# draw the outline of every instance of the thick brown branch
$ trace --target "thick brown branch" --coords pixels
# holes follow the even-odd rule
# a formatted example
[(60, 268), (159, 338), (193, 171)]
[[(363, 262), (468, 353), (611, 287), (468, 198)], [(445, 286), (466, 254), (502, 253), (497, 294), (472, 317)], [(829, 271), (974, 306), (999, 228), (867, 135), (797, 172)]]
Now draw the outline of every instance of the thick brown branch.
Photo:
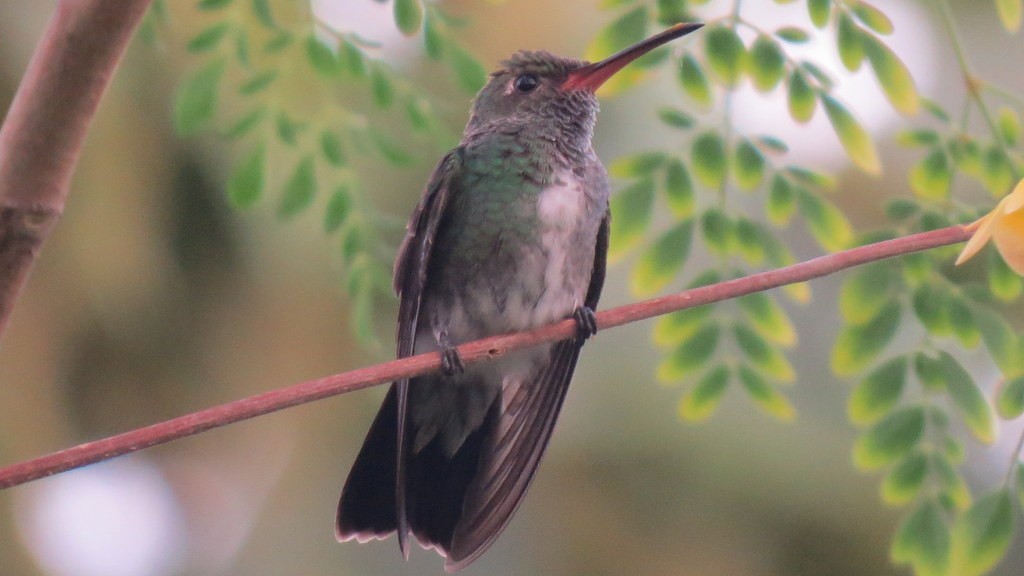
[[(395, 380), (438, 371), (440, 366), (439, 353), (429, 353), (313, 380), (239, 400), (96, 441), (83, 444), (32, 460), (0, 469), (0, 489), (129, 453), (214, 428), (297, 405)], [(971, 234), (961, 226), (954, 226), (851, 249), (782, 268), (599, 312), (596, 319), (600, 330), (684, 309), (695, 307), (793, 283), (806, 281), (869, 262), (965, 241)], [(573, 337), (577, 331), (574, 320), (566, 320), (536, 330), (475, 341), (457, 347), (466, 364), (497, 358), (513, 350)]]
[(89, 125), (104, 91), (135, 29), (151, 0), (61, 0), (30, 62), (0, 131), (0, 335), (6, 326), (8, 318), (38, 252), (63, 210), (73, 170)]

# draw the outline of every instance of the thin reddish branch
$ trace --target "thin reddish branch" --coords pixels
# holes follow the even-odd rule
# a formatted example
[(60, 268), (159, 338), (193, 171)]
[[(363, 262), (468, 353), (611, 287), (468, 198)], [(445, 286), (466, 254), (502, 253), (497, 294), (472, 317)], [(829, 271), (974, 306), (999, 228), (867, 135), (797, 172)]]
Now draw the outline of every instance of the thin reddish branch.
[[(305, 382), (213, 407), (163, 422), (77, 446), (0, 469), (0, 489), (6, 488), (201, 432), (290, 407), (396, 380), (438, 371), (440, 367), (439, 353), (428, 353)], [(820, 277), (848, 268), (875, 261), (965, 241), (971, 233), (961, 226), (954, 226), (859, 247), (774, 270), (603, 311), (596, 315), (599, 329), (606, 329), (684, 309), (691, 308)], [(531, 331), (482, 339), (459, 346), (458, 351), (466, 364), (497, 358), (517, 349), (570, 338), (577, 332), (574, 320), (566, 320)]]
[(152, 0), (60, 0), (35, 51), (0, 130), (0, 335), (6, 326), (8, 318), (42, 244), (49, 235), (63, 211), (73, 171), (91, 120), (134, 31)]

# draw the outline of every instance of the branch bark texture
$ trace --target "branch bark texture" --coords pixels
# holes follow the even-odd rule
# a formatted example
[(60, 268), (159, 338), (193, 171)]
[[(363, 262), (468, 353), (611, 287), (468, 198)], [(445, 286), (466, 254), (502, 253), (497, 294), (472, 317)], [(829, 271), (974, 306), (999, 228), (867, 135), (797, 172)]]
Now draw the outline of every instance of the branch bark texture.
[[(6, 488), (201, 432), (290, 407), (396, 380), (438, 371), (440, 367), (440, 354), (428, 353), (305, 382), (238, 400), (135, 430), (84, 444), (0, 469), (0, 489)], [(596, 313), (598, 328), (602, 330), (684, 309), (700, 306), (794, 283), (806, 281), (866, 263), (965, 241), (972, 234), (962, 226), (954, 226), (859, 247), (774, 270), (619, 307)], [(576, 333), (576, 323), (570, 319), (531, 331), (488, 338), (460, 345), (457, 349), (466, 364), (498, 358), (514, 350), (573, 337)]]
[(33, 55), (0, 130), (0, 335), (6, 326), (11, 311), (43, 242), (49, 235), (63, 211), (73, 171), (91, 120), (135, 29), (152, 0), (60, 0)]

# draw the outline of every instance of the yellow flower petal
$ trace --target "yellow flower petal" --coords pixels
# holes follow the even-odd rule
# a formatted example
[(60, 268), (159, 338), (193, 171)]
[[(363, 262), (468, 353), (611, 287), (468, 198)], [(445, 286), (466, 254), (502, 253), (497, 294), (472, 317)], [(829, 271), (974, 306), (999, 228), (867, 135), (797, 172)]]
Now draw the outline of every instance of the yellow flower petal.
[(1024, 208), (1024, 179), (1016, 185), (1015, 189), (999, 204), (1004, 204), (1003, 208), (1006, 214), (1010, 214), (1016, 212), (1022, 208)]
[(992, 232), (993, 224), (996, 218), (995, 210), (974, 222), (966, 226), (967, 230), (976, 229), (954, 264), (959, 265), (976, 255), (992, 236)]
[(1024, 211), (1017, 210), (1012, 213), (1001, 215), (994, 219), (995, 223), (992, 232), (994, 242), (1000, 254), (1009, 266), (1018, 274), (1024, 275)]

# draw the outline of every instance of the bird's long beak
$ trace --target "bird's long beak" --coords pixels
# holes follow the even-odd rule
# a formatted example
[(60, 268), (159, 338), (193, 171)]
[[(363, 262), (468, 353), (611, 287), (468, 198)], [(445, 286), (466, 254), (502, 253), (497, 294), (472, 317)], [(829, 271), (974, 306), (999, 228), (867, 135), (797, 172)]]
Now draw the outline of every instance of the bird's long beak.
[(601, 61), (587, 65), (571, 73), (567, 79), (561, 86), (561, 90), (565, 91), (576, 90), (586, 90), (595, 91), (612, 76), (632, 61), (654, 49), (670, 41), (688, 34), (702, 27), (703, 23), (679, 23), (668, 29), (635, 44)]

